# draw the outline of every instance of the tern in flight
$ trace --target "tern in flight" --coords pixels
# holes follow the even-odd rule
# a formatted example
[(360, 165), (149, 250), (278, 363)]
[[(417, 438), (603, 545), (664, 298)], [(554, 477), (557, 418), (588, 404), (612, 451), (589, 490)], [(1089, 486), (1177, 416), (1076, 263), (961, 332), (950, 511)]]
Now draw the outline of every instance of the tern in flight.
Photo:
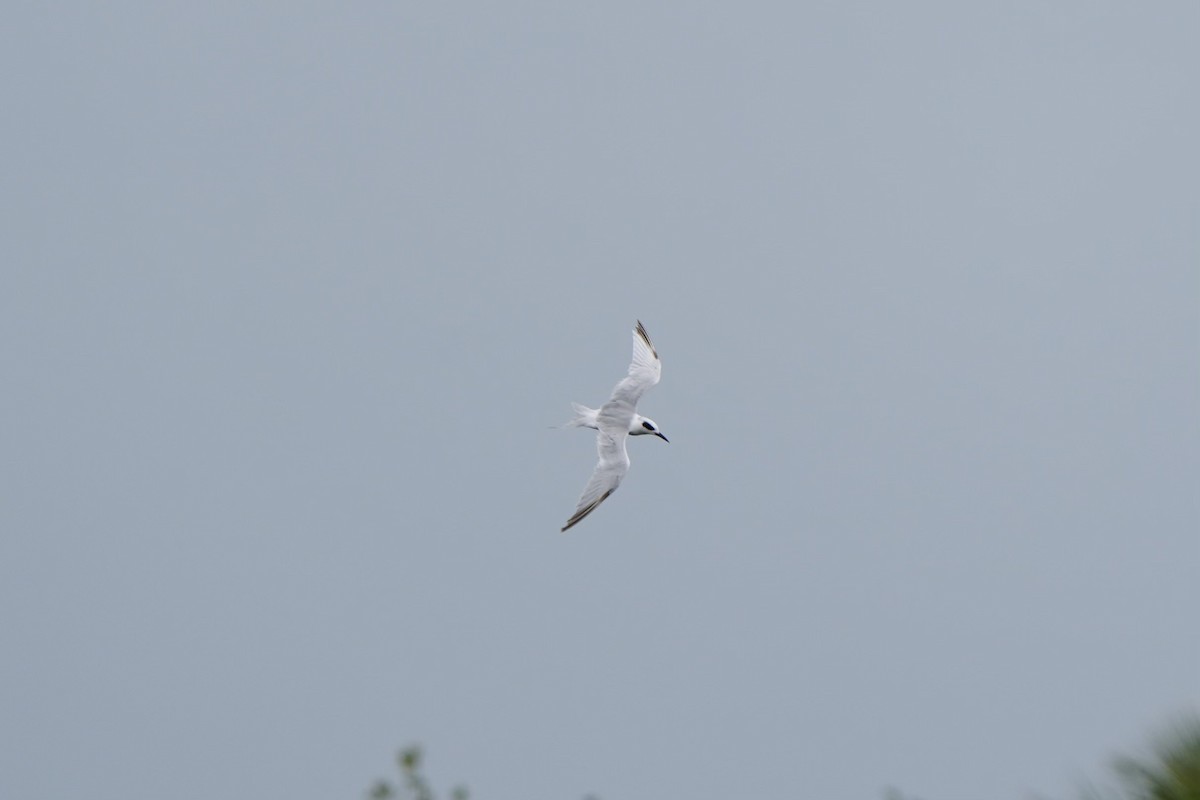
[(628, 373), (615, 387), (609, 400), (596, 410), (576, 403), (572, 404), (576, 416), (565, 426), (597, 429), (597, 447), (599, 459), (592, 475), (579, 500), (576, 510), (561, 530), (565, 532), (586, 517), (616, 490), (629, 469), (630, 463), (625, 443), (629, 436), (653, 435), (668, 441), (654, 421), (637, 413), (636, 406), (643, 393), (660, 381), (661, 361), (642, 323), (638, 321), (633, 337), (633, 354)]

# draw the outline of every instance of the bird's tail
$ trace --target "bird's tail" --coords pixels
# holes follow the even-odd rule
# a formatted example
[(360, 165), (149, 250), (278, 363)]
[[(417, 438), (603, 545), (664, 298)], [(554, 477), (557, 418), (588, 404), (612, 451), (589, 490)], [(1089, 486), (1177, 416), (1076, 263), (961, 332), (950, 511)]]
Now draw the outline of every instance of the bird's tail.
[(575, 428), (580, 427), (593, 428), (597, 428), (597, 422), (598, 410), (587, 407), (577, 403), (571, 403), (575, 415), (572, 419), (562, 425), (563, 428)]

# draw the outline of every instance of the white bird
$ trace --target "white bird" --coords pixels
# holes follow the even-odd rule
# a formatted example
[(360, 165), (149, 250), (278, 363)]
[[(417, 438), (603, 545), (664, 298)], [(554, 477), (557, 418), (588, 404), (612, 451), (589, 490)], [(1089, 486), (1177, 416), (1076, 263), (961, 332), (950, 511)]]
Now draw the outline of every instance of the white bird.
[(630, 463), (626, 448), (627, 436), (654, 435), (668, 441), (653, 420), (636, 413), (636, 405), (644, 392), (659, 382), (661, 374), (661, 361), (642, 324), (639, 320), (633, 334), (633, 353), (628, 375), (617, 384), (609, 400), (597, 410), (572, 403), (576, 415), (566, 426), (596, 429), (599, 460), (572, 516), (561, 530), (565, 532), (587, 516), (616, 490), (627, 473)]

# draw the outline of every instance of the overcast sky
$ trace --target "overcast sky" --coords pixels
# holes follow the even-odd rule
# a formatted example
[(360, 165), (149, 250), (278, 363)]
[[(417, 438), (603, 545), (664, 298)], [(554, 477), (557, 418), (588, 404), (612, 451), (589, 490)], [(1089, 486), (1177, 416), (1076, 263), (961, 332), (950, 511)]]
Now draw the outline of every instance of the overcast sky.
[[(928, 800), (1064, 799), (1200, 697), (1200, 4), (1176, 3), (392, 3), (15, 3), (0, 30), (3, 166), (0, 302), (0, 797), (56, 799), (359, 798), (405, 744), (423, 743), (436, 784), (467, 783), (478, 800), (745, 798), (877, 799), (888, 785)], [(618, 493), (568, 534), (560, 533), (596, 460), (591, 432), (554, 430), (576, 401), (598, 406), (628, 366), (634, 320), (645, 322), (665, 366), (641, 407), (672, 440), (631, 440), (632, 471)]]

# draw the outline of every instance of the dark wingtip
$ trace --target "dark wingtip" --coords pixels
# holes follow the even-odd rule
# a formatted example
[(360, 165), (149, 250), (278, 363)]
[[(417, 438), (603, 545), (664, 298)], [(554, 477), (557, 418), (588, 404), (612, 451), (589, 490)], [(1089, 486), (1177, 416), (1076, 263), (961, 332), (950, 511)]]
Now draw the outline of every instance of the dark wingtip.
[(637, 321), (636, 333), (645, 343), (648, 346), (655, 358), (659, 358), (654, 346), (651, 341), (649, 336), (640, 320)]
[(593, 511), (606, 499), (614, 493), (615, 487), (607, 491), (600, 497), (591, 503), (586, 507), (579, 510), (576, 513), (559, 532), (565, 532), (586, 517)]

